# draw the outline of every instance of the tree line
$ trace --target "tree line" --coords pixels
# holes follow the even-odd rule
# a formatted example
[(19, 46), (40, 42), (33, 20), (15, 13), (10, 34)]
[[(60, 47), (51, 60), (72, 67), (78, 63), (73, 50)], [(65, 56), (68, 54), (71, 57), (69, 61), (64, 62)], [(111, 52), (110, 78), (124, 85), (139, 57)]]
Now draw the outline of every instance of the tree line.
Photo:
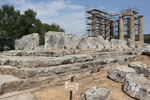
[(51, 25), (44, 23), (43, 23), (36, 17), (37, 15), (37, 13), (31, 9), (26, 10), (22, 15), (20, 12), (20, 10), (15, 10), (14, 6), (4, 5), (2, 5), (0, 9), (0, 51), (9, 50), (15, 49), (14, 48), (14, 44), (15, 40), (20, 38), (25, 35), (27, 35), (33, 33), (38, 33), (40, 36), (40, 44), (44, 44), (44, 37), (46, 32), (51, 31), (56, 31), (63, 32), (66, 31), (59, 26), (60, 25), (55, 24), (51, 24)]

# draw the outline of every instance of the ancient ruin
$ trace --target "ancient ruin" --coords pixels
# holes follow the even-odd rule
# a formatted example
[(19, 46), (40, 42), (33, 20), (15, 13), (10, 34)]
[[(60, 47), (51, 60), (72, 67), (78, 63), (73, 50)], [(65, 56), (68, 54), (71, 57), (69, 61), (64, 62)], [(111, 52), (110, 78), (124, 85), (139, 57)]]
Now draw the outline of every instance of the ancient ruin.
[[(0, 100), (10, 100), (9, 95), (4, 94), (9, 93), (15, 91), (22, 91), (28, 89), (39, 87), (46, 85), (54, 85), (58, 83), (64, 82), (69, 80), (71, 76), (75, 76), (77, 80), (78, 79), (83, 79), (87, 77), (91, 77), (93, 73), (96, 73), (110, 66), (115, 66), (114, 69), (108, 71), (108, 77), (110, 81), (119, 82), (123, 84), (123, 91), (134, 98), (144, 100), (148, 100), (150, 94), (149, 90), (143, 95), (147, 96), (138, 96), (142, 94), (129, 90), (132, 88), (132, 84), (128, 83), (130, 81), (138, 85), (142, 85), (141, 89), (148, 89), (144, 86), (145, 82), (150, 83), (150, 80), (144, 78), (149, 76), (149, 70), (146, 64), (138, 63), (130, 63), (129, 66), (130, 67), (118, 65), (124, 62), (134, 58), (143, 53), (146, 55), (150, 54), (149, 45), (144, 43), (143, 34), (143, 16), (139, 15), (135, 10), (129, 9), (123, 11), (118, 15), (111, 14), (97, 9), (91, 9), (86, 12), (91, 15), (87, 17), (92, 23), (87, 23), (91, 29), (88, 30), (89, 34), (83, 34), (79, 35), (60, 32), (54, 32), (50, 31), (45, 34), (45, 45), (39, 45), (39, 37), (38, 33), (34, 33), (29, 35), (23, 36), (22, 38), (15, 41), (15, 50), (5, 51), (0, 54), (0, 96)], [(108, 99), (111, 92), (111, 90), (103, 88), (98, 88), (94, 87), (81, 94), (82, 100), (86, 99), (85, 95), (90, 98), (85, 100), (95, 100), (94, 98), (105, 98), (105, 100), (112, 100)], [(138, 41), (135, 41), (135, 36), (136, 30), (135, 26), (138, 26)], [(28, 100), (33, 100), (34, 98), (30, 91), (24, 94), (29, 95), (30, 99)], [(21, 95), (19, 94), (11, 96), (15, 100), (16, 96), (23, 97), (24, 91)], [(145, 74), (136, 79), (135, 74)], [(141, 78), (144, 82), (142, 83), (136, 80)], [(93, 93), (90, 91), (101, 91), (98, 93)], [(134, 22), (138, 19), (138, 24)], [(127, 36), (125, 38), (125, 31)], [(127, 85), (130, 85), (129, 89)], [(134, 77), (131, 76), (133, 73)], [(101, 100), (103, 99), (96, 99)]]
[(126, 34), (127, 36), (126, 38), (131, 40), (135, 41), (135, 35), (137, 30), (138, 32), (138, 41), (139, 39), (141, 46), (144, 42), (143, 35), (143, 17), (142, 15), (138, 15), (138, 12), (136, 10), (130, 9), (123, 10), (120, 14), (113, 13), (109, 13), (109, 12), (102, 10), (93, 8), (95, 9), (86, 10), (87, 16), (86, 18), (88, 19), (86, 24), (88, 25), (87, 29), (89, 36), (101, 36), (105, 38), (103, 39), (110, 40), (116, 38), (120, 38), (118, 39), (123, 40), (125, 39), (124, 35)]

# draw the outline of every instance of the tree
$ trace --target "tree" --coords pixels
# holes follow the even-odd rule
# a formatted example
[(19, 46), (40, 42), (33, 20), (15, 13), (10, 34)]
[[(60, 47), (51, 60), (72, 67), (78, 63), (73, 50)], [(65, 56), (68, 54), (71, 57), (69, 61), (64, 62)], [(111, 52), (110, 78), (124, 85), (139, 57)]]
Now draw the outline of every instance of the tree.
[(0, 38), (1, 36), (0, 41), (1, 46), (0, 49), (1, 51), (5, 49), (6, 48), (12, 49), (15, 47), (11, 44), (14, 44), (14, 40), (15, 40), (17, 35), (19, 31), (17, 28), (18, 28), (18, 23), (19, 23), (18, 21), (20, 20), (18, 20), (20, 16), (20, 11), (17, 10), (15, 11), (13, 6), (4, 5), (3, 5), (1, 10), (0, 8)]
[(20, 38), (25, 35), (33, 33), (39, 33), (40, 37), (40, 43), (43, 44), (44, 44), (44, 37), (46, 32), (51, 31), (59, 31), (64, 32), (65, 30), (61, 28), (60, 27), (59, 25), (55, 24), (50, 25), (48, 24), (44, 24), (38, 19), (36, 17), (37, 14), (31, 9), (26, 10), (24, 13), (25, 14), (20, 14), (20, 11), (15, 9), (13, 6), (3, 5), (0, 10), (0, 51), (2, 51), (7, 48), (8, 49), (14, 49), (14, 42), (15, 40)]

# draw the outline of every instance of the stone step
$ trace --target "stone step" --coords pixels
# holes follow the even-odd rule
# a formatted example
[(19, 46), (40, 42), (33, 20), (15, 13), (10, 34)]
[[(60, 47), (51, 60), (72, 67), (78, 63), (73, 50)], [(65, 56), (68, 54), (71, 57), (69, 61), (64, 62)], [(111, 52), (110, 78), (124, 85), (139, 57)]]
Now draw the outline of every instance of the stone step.
[(73, 75), (74, 77), (75, 75), (76, 79), (80, 79), (85, 77), (89, 77), (91, 72), (91, 71), (90, 67), (89, 69), (84, 69), (76, 71), (72, 71), (65, 73), (59, 74), (55, 74), (45, 77), (37, 77), (24, 79), (20, 79), (12, 75), (0, 75), (0, 95), (2, 95), (2, 94), (14, 91), (19, 91), (27, 89), (31, 89), (32, 88), (41, 86), (49, 84), (52, 84), (50, 85), (55, 84), (61, 82), (63, 82), (70, 79)]
[(134, 57), (136, 56), (133, 55), (131, 56), (127, 55), (125, 56), (120, 56), (108, 58), (102, 58), (97, 60), (86, 62), (75, 63), (73, 64), (62, 65), (47, 67), (30, 68), (19, 68), (7, 65), (3, 66), (0, 66), (0, 73), (3, 74), (8, 74), (13, 75), (20, 78), (27, 78), (43, 76), (48, 76), (52, 74), (58, 74), (65, 73), (71, 71), (79, 70), (88, 68), (92, 68), (96, 70), (100, 70), (99, 69), (104, 67), (106, 65), (113, 63), (117, 63), (125, 61)]
[(42, 67), (40, 66), (45, 67), (56, 66), (60, 65), (69, 64), (81, 62), (85, 62), (94, 60), (93, 56), (91, 55), (70, 55), (72, 56), (56, 57), (36, 57), (26, 56), (20, 57), (22, 56), (15, 56), (11, 57), (7, 56), (1, 56), (0, 59), (0, 65), (9, 65), (20, 68), (27, 68)]
[(2, 55), (0, 57), (0, 65), (9, 65), (20, 68), (31, 68), (42, 67), (46, 67), (62, 65), (77, 63), (82, 62), (86, 62), (95, 60), (99, 59), (103, 59), (111, 57), (123, 56), (127, 53), (128, 55), (128, 52), (124, 53), (126, 52), (106, 52), (108, 53), (104, 52), (96, 52), (98, 53), (90, 54), (86, 54), (70, 55), (62, 57), (45, 57), (41, 56), (43, 57), (31, 56), (13, 56), (13, 57)]
[(4, 93), (5, 93), (16, 90), (16, 87), (19, 86), (20, 83), (22, 82), (21, 79), (18, 78), (14, 76), (10, 75), (0, 75), (0, 95)]

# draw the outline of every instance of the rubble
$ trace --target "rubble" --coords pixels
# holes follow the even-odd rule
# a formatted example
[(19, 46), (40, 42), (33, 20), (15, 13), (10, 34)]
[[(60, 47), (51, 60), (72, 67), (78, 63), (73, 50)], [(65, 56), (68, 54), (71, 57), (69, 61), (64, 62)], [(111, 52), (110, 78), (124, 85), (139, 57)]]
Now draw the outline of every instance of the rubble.
[(150, 80), (146, 79), (144, 76), (136, 74), (127, 74), (125, 78), (125, 80), (123, 84), (123, 91), (130, 96), (136, 99), (143, 100), (149, 100), (150, 96), (150, 86), (149, 88), (150, 84)]
[(79, 100), (108, 100), (108, 98), (110, 91), (108, 89), (104, 88), (97, 88), (96, 86), (91, 88), (90, 88), (86, 91), (81, 94), (81, 99)]
[(145, 74), (143, 75), (148, 76), (149, 72), (147, 65), (142, 63), (143, 62), (132, 62), (128, 64), (128, 66), (135, 69), (137, 74)]
[(117, 82), (123, 82), (124, 80), (125, 75), (129, 73), (136, 73), (136, 71), (132, 68), (130, 68), (126, 66), (118, 66), (108, 72), (108, 77), (113, 80)]

